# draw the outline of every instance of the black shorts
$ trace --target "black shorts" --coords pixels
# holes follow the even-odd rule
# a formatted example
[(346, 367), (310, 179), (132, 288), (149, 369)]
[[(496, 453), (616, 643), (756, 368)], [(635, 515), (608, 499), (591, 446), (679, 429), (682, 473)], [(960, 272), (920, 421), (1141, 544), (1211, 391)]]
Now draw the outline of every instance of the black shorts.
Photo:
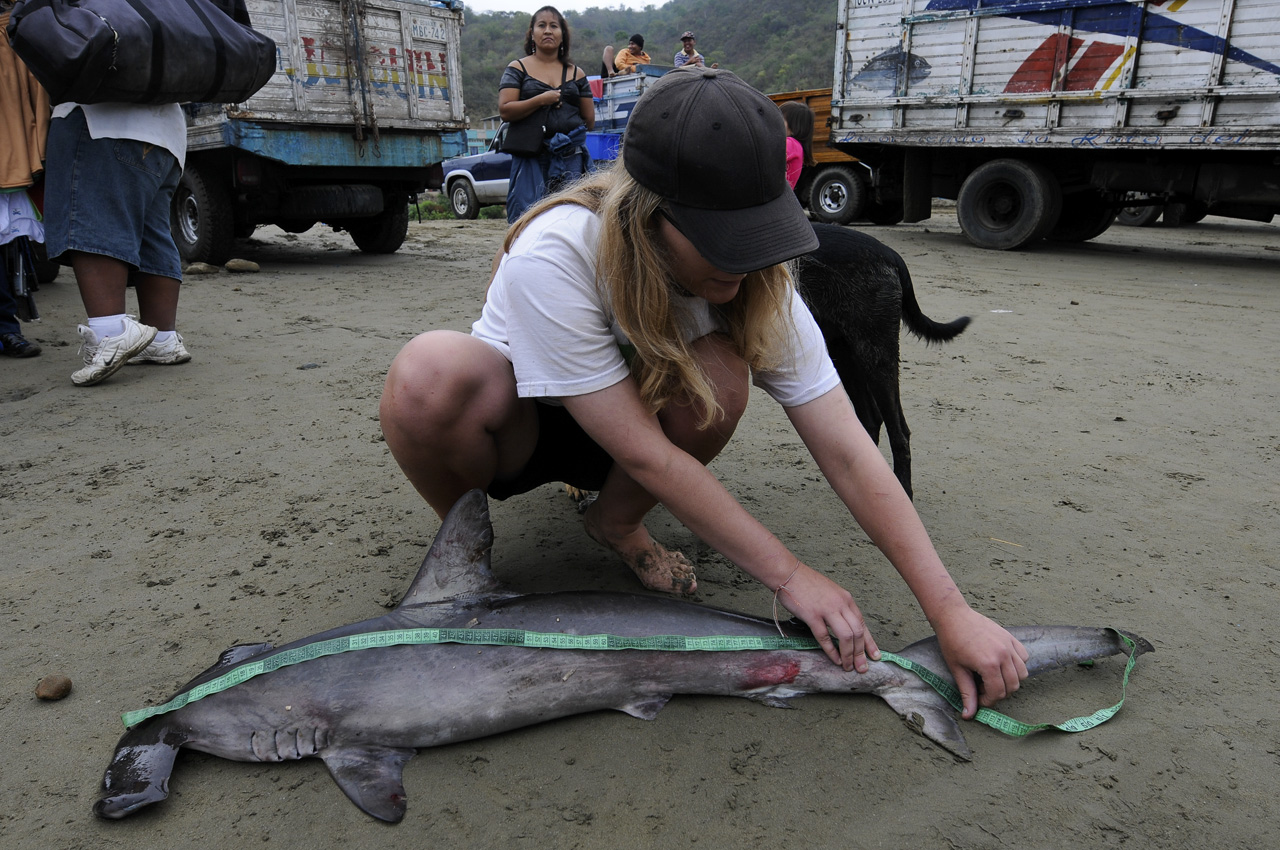
[(487, 495), (498, 500), (504, 500), (512, 496), (527, 492), (546, 483), (562, 482), (584, 490), (600, 490), (613, 463), (613, 459), (591, 439), (565, 408), (536, 402), (539, 430), (534, 452), (526, 465), (515, 478), (508, 480), (494, 480), (489, 486)]

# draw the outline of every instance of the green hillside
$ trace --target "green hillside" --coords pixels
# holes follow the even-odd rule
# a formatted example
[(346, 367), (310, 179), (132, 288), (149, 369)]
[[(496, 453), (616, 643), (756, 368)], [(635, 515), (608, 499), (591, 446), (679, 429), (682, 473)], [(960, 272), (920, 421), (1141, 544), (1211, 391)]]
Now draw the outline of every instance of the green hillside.
[[(638, 11), (604, 8), (565, 13), (572, 38), (573, 60), (589, 74), (599, 74), (601, 54), (606, 43), (625, 48), (629, 34), (642, 33), (653, 63), (667, 65), (680, 48), (679, 35), (687, 29), (696, 32), (699, 51), (723, 68), (730, 69), (760, 90), (772, 92), (831, 86), (834, 61), (837, 0), (675, 0)], [(504, 66), (521, 55), (530, 17), (523, 13), (467, 13), (461, 41), (463, 86), (467, 113), (476, 127), (481, 119), (497, 113), (497, 86)]]

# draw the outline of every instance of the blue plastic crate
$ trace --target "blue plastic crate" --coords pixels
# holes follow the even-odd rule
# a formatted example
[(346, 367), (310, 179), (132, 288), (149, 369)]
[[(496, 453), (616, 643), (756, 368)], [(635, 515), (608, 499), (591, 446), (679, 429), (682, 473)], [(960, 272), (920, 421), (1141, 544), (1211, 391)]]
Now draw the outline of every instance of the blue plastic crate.
[(586, 137), (586, 147), (593, 160), (616, 160), (623, 135), (616, 133), (588, 133)]

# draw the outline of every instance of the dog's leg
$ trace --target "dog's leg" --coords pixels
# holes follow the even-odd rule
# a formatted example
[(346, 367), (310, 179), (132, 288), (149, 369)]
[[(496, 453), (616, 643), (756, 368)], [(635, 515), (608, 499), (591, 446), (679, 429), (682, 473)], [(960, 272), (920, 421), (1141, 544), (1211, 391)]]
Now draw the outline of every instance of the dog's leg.
[(885, 425), (893, 460), (893, 471), (909, 498), (913, 498), (911, 475), (910, 432), (902, 409), (898, 383), (895, 379), (890, 387), (885, 387), (886, 393), (882, 408), (886, 410)]
[(878, 444), (883, 417), (874, 395), (869, 390), (869, 381), (852, 346), (847, 342), (839, 329), (820, 323), (830, 356), (859, 420), (874, 442)]

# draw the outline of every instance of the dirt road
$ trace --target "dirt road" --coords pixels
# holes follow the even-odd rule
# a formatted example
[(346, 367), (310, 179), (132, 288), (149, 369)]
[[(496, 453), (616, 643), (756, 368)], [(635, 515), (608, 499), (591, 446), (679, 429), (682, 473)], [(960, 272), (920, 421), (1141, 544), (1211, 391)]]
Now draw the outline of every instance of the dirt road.
[[(69, 272), (37, 293), (44, 320), (28, 334), (46, 348), (40, 359), (0, 362), (0, 773), (0, 833), (10, 848), (308, 847), (635, 848), (680, 846), (1257, 848), (1280, 845), (1280, 730), (1275, 712), (1280, 531), (1279, 227), (1214, 219), (1180, 230), (1114, 228), (1093, 243), (1000, 254), (971, 248), (949, 214), (924, 224), (868, 229), (907, 258), (924, 312), (941, 321), (968, 314), (976, 321), (955, 343), (930, 349), (904, 336), (902, 396), (913, 435), (916, 504), (951, 570), (975, 606), (1008, 623), (1120, 624), (1153, 640), (1159, 651), (1140, 660), (1119, 717), (1089, 733), (1013, 739), (970, 725), (974, 762), (962, 764), (906, 729), (886, 706), (870, 698), (806, 698), (790, 713), (736, 699), (676, 698), (651, 724), (606, 712), (422, 753), (407, 766), (408, 816), (398, 828), (375, 823), (346, 801), (319, 761), (259, 766), (184, 754), (168, 801), (122, 823), (97, 822), (89, 812), (127, 710), (160, 701), (234, 643), (285, 641), (379, 613), (404, 591), (439, 523), (404, 480), (382, 442), (375, 411), (385, 369), (403, 342), (428, 327), (466, 328), (478, 313), (490, 259), (503, 236), (500, 222), (415, 222), (407, 247), (390, 258), (358, 255), (343, 234), (262, 232), (239, 252), (263, 265), (261, 274), (188, 278), (179, 321), (195, 360), (181, 367), (130, 367), (97, 388), (72, 387), (81, 306)], [(739, 499), (807, 562), (826, 569), (857, 596), (882, 646), (895, 649), (929, 633), (910, 593), (842, 510), (776, 406), (755, 397), (739, 436), (713, 467)], [(515, 589), (639, 586), (585, 536), (566, 497), (551, 486), (495, 507), (495, 571)], [(1117, 701), (1120, 664), (1038, 680), (1003, 707), (1024, 721), (1063, 720)], [(659, 509), (652, 530), (699, 561), (700, 599), (765, 615), (771, 598)], [(33, 688), (49, 672), (70, 675), (75, 690), (62, 702), (37, 702)]]

